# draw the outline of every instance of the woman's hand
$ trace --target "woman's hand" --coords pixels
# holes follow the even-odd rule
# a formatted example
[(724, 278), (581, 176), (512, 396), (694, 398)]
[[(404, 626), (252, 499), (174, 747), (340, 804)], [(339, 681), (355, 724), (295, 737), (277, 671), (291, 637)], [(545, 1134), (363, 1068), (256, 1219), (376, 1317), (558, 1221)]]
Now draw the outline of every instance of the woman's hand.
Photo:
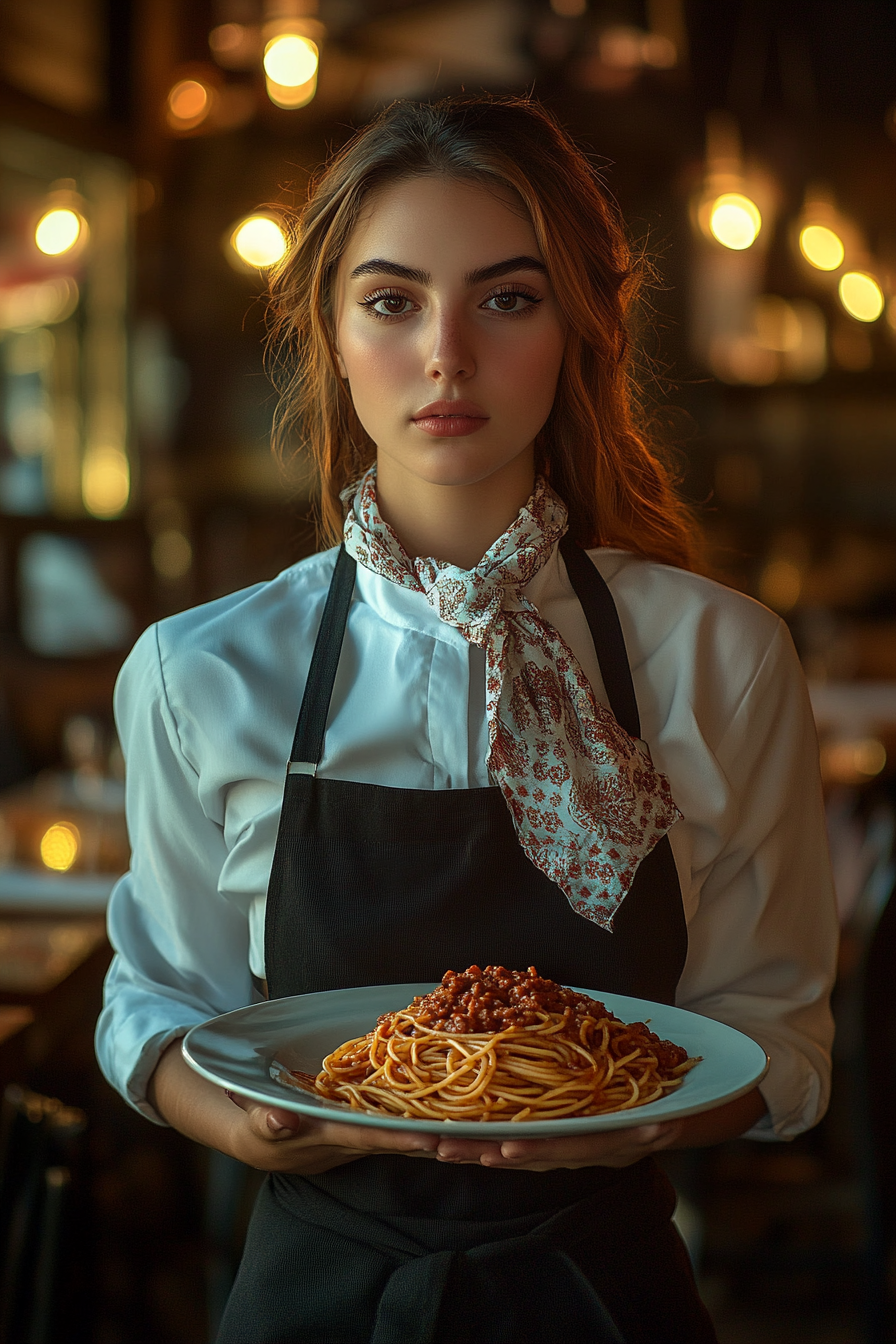
[(473, 1163), (487, 1167), (514, 1170), (546, 1171), (558, 1168), (573, 1168), (593, 1166), (626, 1167), (653, 1153), (674, 1145), (683, 1123), (669, 1122), (555, 1139), (508, 1140), (488, 1143), (478, 1140), (465, 1140), (442, 1137), (436, 1153), (440, 1161), (451, 1163)]
[(707, 1146), (737, 1137), (753, 1126), (767, 1110), (758, 1088), (744, 1096), (724, 1105), (680, 1120), (562, 1138), (531, 1139), (490, 1142), (441, 1137), (437, 1151), (438, 1160), (450, 1163), (471, 1163), (498, 1169), (544, 1171), (553, 1169), (592, 1166), (625, 1167), (664, 1149)]
[(199, 1076), (184, 1060), (179, 1039), (162, 1054), (147, 1088), (149, 1102), (163, 1119), (188, 1137), (224, 1152), (262, 1171), (314, 1175), (363, 1156), (378, 1154), (434, 1155), (439, 1140), (437, 1135), (381, 1129), (302, 1116), (272, 1105), (262, 1105), (234, 1093), (228, 1093)]
[(316, 1174), (365, 1156), (389, 1154), (434, 1156), (439, 1136), (319, 1120), (270, 1105), (262, 1105), (236, 1093), (226, 1092), (226, 1096), (242, 1110), (246, 1118), (235, 1134), (236, 1150), (231, 1155), (260, 1170), (309, 1175)]

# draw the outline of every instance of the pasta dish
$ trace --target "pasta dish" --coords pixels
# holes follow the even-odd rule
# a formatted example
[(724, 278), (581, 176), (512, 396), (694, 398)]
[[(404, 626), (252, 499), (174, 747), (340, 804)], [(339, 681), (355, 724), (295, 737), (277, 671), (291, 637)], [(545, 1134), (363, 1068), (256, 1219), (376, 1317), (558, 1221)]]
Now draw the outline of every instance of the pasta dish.
[(539, 976), (533, 966), (524, 972), (475, 965), (460, 973), (448, 971), (437, 989), (416, 998), (407, 1008), (383, 1014), (372, 1031), (344, 1043), (327, 1056), (318, 1075), (283, 1070), (282, 1079), (354, 1110), (419, 1120), (529, 1121), (601, 1114), (643, 1106), (680, 1086), (687, 1071), (697, 1063), (682, 1047), (660, 1039), (644, 1023), (624, 1024), (600, 1002)]

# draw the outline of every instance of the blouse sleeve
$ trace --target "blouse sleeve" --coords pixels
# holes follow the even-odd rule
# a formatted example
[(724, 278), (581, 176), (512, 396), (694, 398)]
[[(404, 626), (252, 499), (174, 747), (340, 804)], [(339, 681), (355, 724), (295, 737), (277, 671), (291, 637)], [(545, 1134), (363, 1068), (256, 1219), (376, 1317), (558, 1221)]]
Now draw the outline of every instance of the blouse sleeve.
[(826, 839), (815, 729), (803, 676), (787, 628), (781, 623), (714, 752), (729, 816), (722, 818), (723, 846), (707, 870), (689, 926), (689, 951), (677, 998), (681, 1006), (728, 1023), (754, 1037), (767, 1051), (772, 1064), (761, 1088), (770, 1112), (749, 1134), (750, 1138), (789, 1138), (815, 1123), (827, 1106), (833, 1026), (828, 1001), (835, 970), (838, 929)]
[(116, 886), (109, 904), (109, 935), (116, 953), (107, 976), (104, 1007), (97, 1025), (97, 1055), (105, 1076), (133, 1106), (158, 1123), (163, 1123), (146, 1100), (146, 1084), (162, 1051), (195, 1024), (250, 1002), (247, 914), (219, 895), (216, 882), (226, 855), (222, 825), (207, 815), (200, 800), (199, 774), (183, 750), (164, 682), (156, 627), (151, 627), (138, 640), (121, 673), (115, 695), (116, 720), (127, 763), (127, 818), (133, 849), (130, 870)]

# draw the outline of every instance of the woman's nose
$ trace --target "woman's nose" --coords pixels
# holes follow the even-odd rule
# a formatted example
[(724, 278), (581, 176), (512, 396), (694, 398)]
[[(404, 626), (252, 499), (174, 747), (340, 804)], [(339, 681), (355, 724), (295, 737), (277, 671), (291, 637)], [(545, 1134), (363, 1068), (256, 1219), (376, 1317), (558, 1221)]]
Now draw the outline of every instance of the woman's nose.
[(429, 347), (426, 359), (426, 375), (437, 381), (451, 381), (457, 379), (469, 379), (476, 371), (476, 362), (471, 340), (462, 320), (453, 315), (444, 315), (436, 318), (429, 333)]

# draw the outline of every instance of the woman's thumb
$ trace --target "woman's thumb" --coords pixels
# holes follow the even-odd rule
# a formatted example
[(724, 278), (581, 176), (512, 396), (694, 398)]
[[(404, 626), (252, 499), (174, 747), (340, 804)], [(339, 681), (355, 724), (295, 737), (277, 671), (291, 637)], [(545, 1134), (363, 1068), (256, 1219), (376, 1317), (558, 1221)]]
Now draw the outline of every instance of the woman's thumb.
[(303, 1123), (300, 1116), (290, 1111), (279, 1108), (274, 1108), (267, 1111), (264, 1121), (271, 1136), (277, 1138), (291, 1137), (298, 1133)]

